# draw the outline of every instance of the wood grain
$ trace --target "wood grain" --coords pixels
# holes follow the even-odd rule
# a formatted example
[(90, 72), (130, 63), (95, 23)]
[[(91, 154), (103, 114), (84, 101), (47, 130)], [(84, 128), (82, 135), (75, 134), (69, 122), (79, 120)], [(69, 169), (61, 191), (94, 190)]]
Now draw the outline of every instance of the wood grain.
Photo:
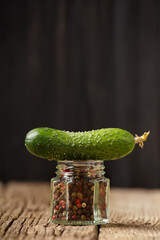
[(111, 189), (111, 219), (110, 224), (104, 225), (100, 227), (99, 232), (97, 226), (61, 226), (50, 223), (50, 195), (49, 184), (44, 182), (34, 183), (23, 183), (11, 182), (7, 184), (0, 183), (0, 239), (6, 240), (15, 239), (22, 240), (42, 239), (53, 240), (68, 239), (101, 240), (108, 239), (106, 240), (137, 239), (160, 239), (160, 190), (128, 189)]
[(89, 239), (96, 240), (98, 236), (97, 226), (87, 226), (83, 227), (73, 226), (60, 226), (50, 223), (50, 199), (49, 184), (45, 183), (15, 183), (13, 182), (6, 185), (0, 185), (0, 239), (4, 239), (8, 240), (13, 239), (25, 240), (38, 239), (38, 240), (45, 239), (49, 240), (58, 239), (82, 239), (87, 240)]
[(160, 239), (160, 190), (149, 190), (137, 189), (133, 190), (129, 189), (113, 189), (111, 193), (111, 219), (109, 224), (100, 228), (99, 240), (109, 239), (116, 240), (116, 239), (120, 240), (125, 239), (129, 240), (136, 239)]

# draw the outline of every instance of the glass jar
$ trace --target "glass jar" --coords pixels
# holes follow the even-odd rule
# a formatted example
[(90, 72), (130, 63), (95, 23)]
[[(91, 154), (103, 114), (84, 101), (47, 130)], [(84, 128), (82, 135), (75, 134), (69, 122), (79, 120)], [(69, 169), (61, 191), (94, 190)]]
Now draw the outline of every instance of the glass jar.
[(104, 175), (105, 174), (103, 161), (94, 161), (90, 160), (88, 161), (59, 161), (57, 167), (58, 171), (56, 173), (57, 177), (51, 179), (51, 221), (58, 224), (71, 225), (87, 225), (96, 224), (94, 225), (109, 223), (109, 203), (110, 183), (109, 179), (105, 178)]

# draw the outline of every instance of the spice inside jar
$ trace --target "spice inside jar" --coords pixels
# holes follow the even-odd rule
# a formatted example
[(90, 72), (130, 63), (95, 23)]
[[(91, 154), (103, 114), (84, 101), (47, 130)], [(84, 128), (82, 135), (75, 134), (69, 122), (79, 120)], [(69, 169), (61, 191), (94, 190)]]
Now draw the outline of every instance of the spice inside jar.
[(56, 223), (68, 225), (79, 225), (104, 224), (109, 222), (109, 194), (110, 188), (109, 183), (109, 179), (104, 177), (104, 168), (103, 161), (62, 161), (58, 162), (57, 169), (58, 169), (56, 178), (51, 179), (51, 220)]

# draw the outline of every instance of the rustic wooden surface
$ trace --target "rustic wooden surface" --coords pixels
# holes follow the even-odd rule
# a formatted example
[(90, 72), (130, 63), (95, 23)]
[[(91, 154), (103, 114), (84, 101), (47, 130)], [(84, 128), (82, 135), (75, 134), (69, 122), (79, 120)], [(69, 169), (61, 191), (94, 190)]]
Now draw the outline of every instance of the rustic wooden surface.
[(160, 190), (126, 189), (111, 189), (111, 223), (100, 227), (94, 226), (63, 226), (52, 224), (50, 222), (50, 200), (49, 183), (22, 183), (12, 182), (5, 185), (1, 183), (0, 186), (0, 239), (5, 239), (9, 240), (16, 239), (20, 240), (45, 239), (49, 240), (69, 239), (98, 240), (133, 239), (160, 239)]

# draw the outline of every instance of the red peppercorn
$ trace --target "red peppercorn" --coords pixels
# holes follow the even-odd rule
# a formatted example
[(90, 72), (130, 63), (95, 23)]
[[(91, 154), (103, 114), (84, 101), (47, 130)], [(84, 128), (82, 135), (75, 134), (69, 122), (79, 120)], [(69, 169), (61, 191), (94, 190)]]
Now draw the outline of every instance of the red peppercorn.
[(66, 208), (66, 204), (63, 204), (62, 207), (63, 209)]
[(61, 200), (60, 203), (60, 205), (64, 205), (66, 203), (65, 200)]
[(60, 219), (64, 219), (63, 220), (67, 217), (64, 216)]
[(57, 205), (56, 208), (56, 210), (59, 210), (59, 205)]
[(64, 169), (63, 172), (68, 172), (68, 170), (66, 169)]
[(82, 192), (82, 187), (79, 187), (77, 190), (77, 192)]
[(76, 204), (80, 203), (81, 201), (81, 200), (77, 198), (76, 200)]
[(60, 184), (61, 187), (65, 185), (64, 184), (62, 181)]
[(69, 208), (72, 207), (72, 204), (69, 200), (68, 202), (68, 206)]
[(73, 219), (75, 220), (77, 217), (76, 215), (73, 215), (72, 218)]
[(71, 169), (64, 169), (63, 172), (71, 172)]
[(77, 206), (79, 208), (81, 208), (81, 203), (78, 203)]
[(56, 217), (56, 215), (54, 215), (53, 214), (52, 219), (55, 219)]
[(101, 194), (102, 197), (103, 195), (104, 197), (105, 193), (102, 189)]

